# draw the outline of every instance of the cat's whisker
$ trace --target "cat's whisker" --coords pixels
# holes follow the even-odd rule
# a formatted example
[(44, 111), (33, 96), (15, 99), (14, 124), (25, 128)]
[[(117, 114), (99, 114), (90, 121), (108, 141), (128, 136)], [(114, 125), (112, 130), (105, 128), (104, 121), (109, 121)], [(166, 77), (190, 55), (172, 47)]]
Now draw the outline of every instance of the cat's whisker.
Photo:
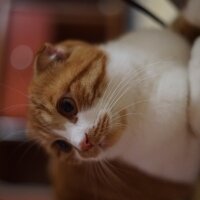
[[(126, 91), (124, 93), (119, 96), (121, 97), (118, 97), (116, 101), (114, 102), (116, 103), (113, 103), (110, 109), (112, 110), (112, 109), (116, 104), (123, 96), (128, 90), (124, 90)], [(149, 77), (147, 77), (145, 78), (140, 80), (140, 82), (136, 83), (135, 87), (136, 86), (137, 86), (142, 83), (144, 83), (142, 82), (149, 79)], [(153, 77), (154, 79), (154, 76)]]
[(128, 86), (128, 82), (127, 85), (123, 86), (125, 87), (121, 89), (122, 91), (117, 92), (120, 93), (120, 96), (118, 96), (116, 95), (114, 99), (113, 97), (113, 100), (109, 103), (111, 104), (107, 104), (107, 108), (108, 106), (109, 110), (113, 110), (112, 109), (121, 98), (129, 91), (130, 87)]
[(128, 76), (123, 78), (121, 82), (122, 83), (120, 83), (116, 86), (119, 86), (115, 88), (115, 93), (114, 93), (112, 97), (111, 95), (111, 100), (115, 99), (115, 97), (117, 97), (120, 92), (123, 91), (124, 87), (128, 86), (128, 85), (130, 82), (132, 80), (137, 76), (140, 70), (138, 70), (138, 71), (135, 75), (134, 73), (134, 77), (133, 75), (132, 77), (130, 72), (126, 72), (128, 73)]
[(140, 116), (145, 115), (143, 113), (129, 112), (129, 113), (122, 115), (119, 116), (112, 119), (112, 122), (114, 122), (119, 119), (123, 117), (130, 116)]
[(109, 187), (113, 187), (112, 182), (109, 180), (106, 172), (108, 171), (104, 166), (102, 162), (103, 161), (100, 161), (98, 166), (99, 170), (99, 172), (103, 180), (104, 184), (110, 185), (109, 186)]
[[(106, 171), (107, 172), (106, 176), (107, 175), (106, 177), (109, 181), (112, 177), (112, 182), (110, 182), (111, 186), (110, 186), (120, 199), (123, 199), (124, 196), (122, 192), (121, 193), (122, 188), (121, 188), (123, 184), (124, 189), (126, 186), (127, 188), (126, 182), (125, 182), (120, 178), (122, 177), (118, 170), (115, 170), (117, 169), (113, 167), (109, 164), (109, 160), (108, 163), (105, 159), (101, 162), (101, 166), (102, 170)], [(109, 180), (108, 178), (109, 176)], [(113, 184), (114, 183), (116, 184)]]
[[(133, 112), (134, 113), (129, 113), (115, 117), (116, 118), (112, 118), (112, 120), (111, 125), (107, 126), (99, 131), (98, 134), (102, 134), (103, 133), (107, 130), (108, 130), (113, 127), (115, 127), (115, 126), (120, 124), (121, 125), (127, 126), (126, 122), (125, 124), (124, 124), (120, 122), (118, 122), (118, 119), (122, 118), (122, 117), (134, 115), (138, 116), (141, 115), (141, 116), (145, 114), (141, 113)], [(115, 123), (115, 121), (117, 122), (119, 123)]]
[(123, 96), (128, 90), (130, 88), (126, 86), (128, 86), (128, 83), (125, 84), (127, 85), (123, 85), (118, 91), (117, 90), (115, 95), (114, 93), (112, 97), (111, 95), (111, 101), (107, 102), (105, 105), (104, 110), (105, 108), (111, 110), (111, 106), (116, 99), (118, 99), (118, 96), (117, 95), (122, 92), (123, 93), (119, 96)]
[[(104, 185), (107, 180), (107, 178), (104, 174), (101, 168), (100, 167), (100, 163), (98, 162), (96, 163), (94, 163), (95, 173), (95, 177), (94, 177), (96, 181), (103, 183)], [(96, 199), (100, 199), (100, 200), (102, 199), (100, 195), (98, 194), (101, 194), (101, 190), (100, 192), (99, 187), (94, 187), (95, 192), (94, 190), (94, 192)]]
[(34, 141), (32, 141), (32, 144), (27, 147), (27, 148), (20, 157), (17, 163), (18, 164), (20, 164), (23, 160), (26, 155), (35, 147), (39, 148), (37, 147), (39, 147), (38, 142)]
[[(95, 119), (94, 120), (94, 125), (95, 123), (96, 118), (97, 119), (99, 115), (102, 110), (106, 111), (107, 109), (106, 103), (105, 102), (104, 108), (101, 109), (100, 105), (98, 108), (99, 110), (97, 114)], [(107, 101), (111, 100), (108, 98), (110, 98), (109, 93), (103, 97), (107, 99), (105, 99)], [(111, 92), (113, 91), (111, 89), (115, 86), (111, 84), (110, 85), (112, 86), (110, 90), (111, 91), (107, 90), (108, 92), (112, 91)], [(104, 100), (102, 97), (101, 102), (101, 106), (104, 102)], [(114, 81), (115, 77), (116, 76), (114, 76), (111, 81)], [(112, 101), (112, 98), (111, 99)]]
[[(116, 100), (117, 97), (118, 99), (118, 96), (129, 84), (132, 80), (137, 78), (137, 76), (140, 76), (138, 75), (144, 71), (141, 69), (139, 71), (138, 69), (132, 78), (132, 76), (128, 77), (125, 77), (125, 80), (122, 82), (125, 84), (121, 86), (121, 89), (120, 87), (116, 87), (115, 97), (113, 94), (110, 98), (111, 98), (111, 101), (106, 104), (108, 108), (109, 106), (110, 108), (110, 104)], [(124, 83), (124, 81), (125, 81), (127, 82)], [(111, 107), (110, 111), (112, 109)], [(130, 74), (132, 73), (127, 73)], [(123, 96), (122, 94), (121, 96)]]
[(111, 80), (109, 82), (105, 89), (104, 93), (101, 99), (100, 98), (100, 102), (98, 106), (97, 105), (95, 112), (97, 110), (99, 111), (94, 113), (97, 113), (95, 118), (94, 119), (93, 124), (99, 115), (101, 111), (101, 108), (104, 102), (104, 99), (108, 97), (107, 93), (111, 91), (108, 90), (110, 90), (114, 87), (114, 83), (112, 86), (112, 84), (115, 78), (115, 76), (113, 76)]
[[(143, 71), (145, 71), (145, 68), (150, 68), (148, 67), (154, 66), (159, 64), (168, 63), (173, 63), (173, 60), (169, 59), (166, 60), (156, 61), (149, 64), (143, 66)], [(148, 74), (147, 78), (154, 78), (154, 75), (156, 78), (159, 74), (159, 73), (158, 71), (155, 75), (154, 73), (153, 76), (149, 76)], [(152, 71), (155, 73), (155, 69)]]
[(118, 127), (126, 127), (127, 125), (128, 124), (124, 124), (119, 122), (120, 123), (115, 123), (106, 127), (97, 133), (100, 134), (105, 134), (105, 131), (111, 129), (109, 128)]
[(155, 60), (155, 61), (145, 65), (143, 66), (146, 68), (160, 64), (167, 63), (173, 63), (173, 60), (170, 58), (169, 58), (165, 60)]
[[(91, 184), (93, 181), (94, 173), (93, 166), (90, 164), (89, 164), (84, 167), (87, 169), (84, 170), (86, 178), (89, 184)], [(93, 187), (91, 188), (93, 193), (94, 193), (94, 188)]]
[[(104, 184), (107, 182), (107, 178), (104, 174), (100, 167), (100, 165), (97, 161), (97, 163), (93, 163), (93, 170), (94, 172), (92, 184), (95, 181), (100, 182)], [(99, 186), (98, 188), (97, 186), (93, 188), (94, 194), (93, 192), (95, 199), (97, 199), (101, 200), (101, 196), (98, 194), (101, 194), (101, 191), (99, 191)]]
[(5, 137), (1, 137), (0, 135), (0, 141), (6, 140), (10, 138), (12, 136), (19, 134), (26, 134), (26, 130), (24, 129), (20, 129), (22, 130), (13, 131), (12, 135), (10, 132), (10, 134), (6, 134)]
[[(111, 172), (115, 174), (117, 173), (117, 177), (124, 177), (124, 173), (127, 173), (127, 168), (125, 168), (121, 167), (116, 164), (115, 165), (111, 162), (110, 162), (105, 159), (104, 158), (104, 163), (106, 164), (109, 169), (110, 167)], [(134, 193), (140, 194), (143, 193), (139, 190), (135, 188), (132, 189), (134, 189)], [(127, 182), (124, 182), (123, 180), (123, 184), (120, 184), (122, 187), (122, 185), (125, 187), (123, 188), (129, 187)], [(120, 178), (120, 182), (122, 181)], [(122, 200), (124, 197), (123, 195)], [(130, 195), (129, 198), (131, 198)], [(121, 192), (120, 195), (122, 194)], [(121, 189), (120, 187), (119, 189)]]
[(107, 94), (107, 98), (104, 100), (104, 104), (105, 103), (103, 108), (101, 109), (104, 110), (107, 108), (105, 107), (109, 107), (107, 106), (112, 99), (112, 95), (114, 95), (116, 91), (116, 87), (115, 90), (111, 91), (113, 90), (110, 90), (110, 93)]
[[(99, 168), (99, 163), (95, 163), (93, 164), (94, 170), (94, 177), (97, 182), (102, 181), (100, 182), (104, 182), (104, 176), (102, 174), (101, 170)], [(101, 199), (100, 195), (99, 194), (99, 189), (97, 186), (93, 188), (94, 194), (95, 199)]]
[(138, 85), (144, 82), (144, 81), (149, 80), (155, 78), (159, 76), (159, 73), (155, 74), (152, 74), (154, 75), (148, 76), (144, 75), (145, 78), (142, 78), (138, 79), (138, 80), (135, 85), (136, 86), (140, 86)]
[(115, 100), (114, 98), (114, 102), (113, 100), (109, 106), (110, 110), (112, 110), (112, 109), (121, 98), (130, 90), (130, 87), (128, 87), (119, 95), (121, 96), (118, 96)]
[[(112, 123), (117, 120), (121, 118), (122, 117), (134, 115), (140, 115), (141, 116), (145, 114), (143, 113), (134, 112), (130, 112), (124, 115), (120, 115), (117, 117), (112, 117)], [(159, 108), (157, 109), (162, 108), (166, 108), (164, 107), (171, 105), (169, 104), (167, 105), (159, 105), (155, 108)], [(118, 114), (114, 115), (117, 116), (117, 115)]]
[[(9, 156), (9, 157), (12, 161), (13, 157), (16, 157), (16, 155), (20, 148), (24, 148), (25, 144), (29, 150), (29, 148), (33, 148), (33, 144), (38, 147), (39, 147), (38, 142), (40, 141), (36, 141), (32, 139), (28, 139), (30, 140), (20, 140), (19, 144), (17, 144), (17, 145), (12, 151)], [(31, 146), (27, 146), (28, 141), (30, 143), (31, 142), (32, 143)], [(21, 160), (22, 157), (20, 157), (20, 159), (19, 158), (18, 163), (19, 165), (19, 159), (20, 160)]]
[[(112, 120), (115, 120), (116, 119), (115, 116), (119, 116), (117, 117), (120, 118), (124, 116), (135, 114), (138, 115), (136, 114), (141, 115), (145, 115), (143, 113), (133, 112), (129, 113), (131, 112), (126, 113), (128, 114), (122, 115), (117, 114), (120, 113), (121, 110), (117, 112), (114, 112), (116, 113), (112, 115)], [(156, 109), (157, 108), (166, 108), (164, 107), (171, 105), (169, 104), (167, 105), (157, 105)], [(143, 103), (143, 101), (136, 103), (134, 104), (136, 105), (142, 103)], [(125, 106), (128, 107), (133, 105), (128, 105), (130, 106)], [(149, 101), (144, 101), (144, 102), (148, 102)], [(125, 108), (121, 109), (124, 110), (124, 109)], [(152, 100), (148, 100), (150, 101)]]
[[(106, 106), (110, 104), (110, 101), (112, 101), (114, 96), (116, 95), (116, 92), (117, 94), (119, 90), (121, 90), (120, 86), (121, 87), (126, 87), (124, 85), (127, 83), (127, 77), (125, 77), (122, 79), (121, 80), (115, 87), (113, 91), (111, 91), (111, 93), (107, 95), (108, 97), (106, 100), (107, 102), (104, 107), (103, 109), (105, 109)], [(128, 73), (129, 76), (131, 73)], [(124, 83), (125, 81), (125, 84)]]
[(151, 100), (147, 99), (149, 100), (143, 100), (135, 102), (132, 103), (121, 108), (117, 111), (112, 114), (112, 117), (116, 117), (114, 116), (117, 115), (122, 111), (133, 106), (136, 106), (143, 103), (147, 103)]
[(19, 80), (24, 84), (22, 85), (27, 85), (27, 84), (24, 80), (22, 74), (20, 70), (19, 70), (15, 72), (19, 74), (17, 75), (19, 75), (21, 79)]
[(7, 85), (0, 83), (1, 86), (5, 87), (10, 90), (17, 92), (17, 93), (22, 95), (28, 99), (29, 99), (29, 96), (24, 93), (21, 91), (6, 84)]
[[(113, 181), (116, 181), (116, 178), (110, 170), (103, 162), (99, 162), (98, 168), (99, 166), (99, 171), (101, 174), (101, 178), (102, 176), (103, 180), (105, 183), (107, 185), (111, 188), (115, 190), (116, 190), (115, 186), (113, 185)], [(111, 178), (112, 176), (112, 181), (110, 180)]]
[[(114, 89), (114, 84), (112, 83), (116, 80), (114, 79), (117, 78), (117, 75), (114, 75), (109, 82), (104, 93), (103, 97), (101, 99), (101, 104), (104, 102), (105, 99), (106, 101), (109, 95), (107, 95), (108, 92), (112, 91), (113, 87)], [(101, 105), (99, 106), (101, 107)], [(109, 90), (110, 88), (110, 91)]]
[[(104, 165), (108, 168), (112, 171), (113, 174), (115, 170), (111, 170), (114, 169), (116, 167), (112, 165), (111, 165), (110, 161), (108, 161), (105, 157), (103, 160)], [(112, 169), (110, 169), (110, 168), (111, 168)]]
[(4, 108), (0, 110), (0, 112), (11, 110), (20, 108), (21, 107), (29, 106), (31, 104), (15, 104), (17, 105), (12, 105)]

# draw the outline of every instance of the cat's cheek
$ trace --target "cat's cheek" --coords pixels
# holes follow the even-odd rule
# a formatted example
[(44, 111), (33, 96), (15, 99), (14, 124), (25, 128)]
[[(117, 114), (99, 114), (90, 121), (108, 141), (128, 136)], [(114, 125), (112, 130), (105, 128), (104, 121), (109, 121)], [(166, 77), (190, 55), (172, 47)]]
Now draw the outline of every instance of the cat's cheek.
[(123, 133), (123, 130), (118, 130), (116, 129), (112, 131), (106, 138), (102, 144), (103, 149), (105, 149), (105, 150), (112, 147), (113, 146), (119, 141)]
[(125, 114), (123, 114), (127, 112), (120, 112), (119, 119), (117, 123), (116, 127), (115, 124), (111, 125), (112, 128), (109, 130), (108, 135), (107, 133), (104, 139), (101, 144), (102, 148), (105, 150), (112, 147), (113, 146), (120, 141), (120, 140), (124, 133), (127, 126), (127, 119), (124, 117), (120, 117), (121, 116), (125, 116)]

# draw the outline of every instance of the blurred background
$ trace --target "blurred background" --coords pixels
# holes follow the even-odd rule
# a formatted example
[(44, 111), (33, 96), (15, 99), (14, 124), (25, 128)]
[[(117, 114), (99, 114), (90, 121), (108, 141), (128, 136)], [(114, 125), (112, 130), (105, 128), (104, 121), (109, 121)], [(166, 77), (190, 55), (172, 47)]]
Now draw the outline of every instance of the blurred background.
[[(122, 0), (12, 0), (0, 0), (0, 200), (14, 200), (51, 199), (51, 190), (48, 177), (47, 168), (48, 158), (41, 148), (31, 142), (27, 141), (25, 134), (26, 130), (26, 122), (28, 99), (28, 86), (32, 76), (34, 55), (44, 42), (50, 42), (54, 43), (68, 39), (79, 39), (94, 43), (105, 42), (118, 37), (128, 31), (146, 27), (153, 27), (160, 28), (160, 26), (147, 17), (124, 4)], [(176, 1), (176, 6), (171, 1), (163, 0), (158, 1), (156, 0), (140, 0), (141, 3), (167, 23), (174, 19), (177, 14), (177, 6), (182, 6), (185, 1)]]

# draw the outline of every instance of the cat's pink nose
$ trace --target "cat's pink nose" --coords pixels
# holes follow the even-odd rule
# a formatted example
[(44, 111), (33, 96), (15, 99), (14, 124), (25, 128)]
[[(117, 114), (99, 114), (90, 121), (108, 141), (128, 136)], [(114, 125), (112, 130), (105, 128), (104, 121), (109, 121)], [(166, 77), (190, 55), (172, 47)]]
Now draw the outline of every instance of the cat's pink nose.
[(81, 143), (80, 142), (80, 147), (82, 151), (87, 151), (93, 147), (93, 144), (90, 143), (89, 139), (87, 134), (85, 134), (85, 136)]

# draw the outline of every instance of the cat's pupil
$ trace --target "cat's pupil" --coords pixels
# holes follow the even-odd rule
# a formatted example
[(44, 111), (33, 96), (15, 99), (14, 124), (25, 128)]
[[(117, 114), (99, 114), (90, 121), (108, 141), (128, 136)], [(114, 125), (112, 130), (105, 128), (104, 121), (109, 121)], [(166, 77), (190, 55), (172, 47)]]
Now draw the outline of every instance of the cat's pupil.
[(69, 113), (73, 112), (74, 108), (74, 105), (73, 107), (72, 103), (65, 99), (63, 102), (62, 106), (63, 110), (67, 113)]
[(65, 116), (70, 118), (71, 117), (77, 114), (77, 108), (75, 102), (72, 98), (64, 97), (62, 98), (61, 98), (57, 105), (57, 109), (59, 113)]

